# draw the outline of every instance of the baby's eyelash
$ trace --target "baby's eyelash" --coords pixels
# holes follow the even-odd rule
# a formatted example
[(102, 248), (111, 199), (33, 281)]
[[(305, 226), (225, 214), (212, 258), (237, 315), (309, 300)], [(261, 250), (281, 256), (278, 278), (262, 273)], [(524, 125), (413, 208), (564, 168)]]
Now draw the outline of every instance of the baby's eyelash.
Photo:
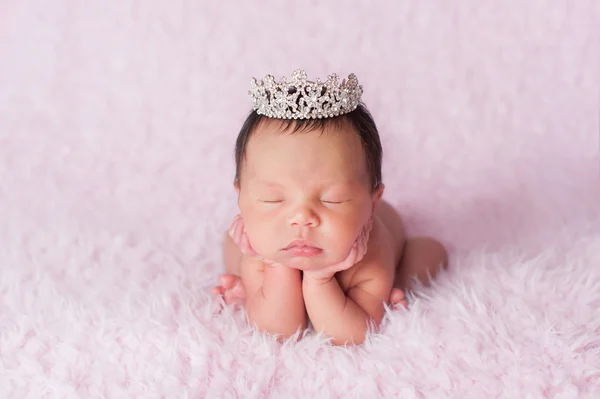
[[(331, 204), (340, 204), (350, 201), (348, 200), (335, 201), (327, 200), (321, 200), (322, 203)], [(282, 200), (260, 200), (260, 202), (267, 204), (276, 204), (281, 203), (284, 201)]]

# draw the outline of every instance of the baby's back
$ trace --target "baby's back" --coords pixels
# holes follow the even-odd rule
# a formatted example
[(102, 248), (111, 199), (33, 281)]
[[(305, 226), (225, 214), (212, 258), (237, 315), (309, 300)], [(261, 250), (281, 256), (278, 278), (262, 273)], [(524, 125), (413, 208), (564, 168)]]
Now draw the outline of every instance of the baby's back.
[(382, 232), (385, 237), (380, 238), (390, 241), (389, 242), (394, 250), (395, 248), (394, 255), (395, 267), (399, 262), (401, 257), (405, 239), (405, 232), (403, 222), (400, 215), (388, 202), (381, 200), (375, 213), (376, 218), (378, 218), (383, 226), (384, 226), (386, 231)]

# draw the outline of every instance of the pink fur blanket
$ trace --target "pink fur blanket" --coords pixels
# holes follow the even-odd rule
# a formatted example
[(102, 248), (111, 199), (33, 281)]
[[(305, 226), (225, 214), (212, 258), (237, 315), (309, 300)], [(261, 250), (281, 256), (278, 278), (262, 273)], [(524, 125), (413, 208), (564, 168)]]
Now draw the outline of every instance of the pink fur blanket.
[[(0, 5), (0, 398), (291, 398), (446, 398), (600, 398), (600, 183), (598, 150), (600, 66), (600, 7), (596, 1), (515, 2), (495, 1), (433, 3), (416, 1), (364, 2), (315, 2), (131, 1), (9, 0)], [(220, 242), (237, 208), (232, 187), (234, 139), (250, 104), (247, 92), (250, 76), (289, 75), (294, 68), (306, 68), (311, 76), (356, 73), (365, 90), (364, 99), (378, 122), (384, 144), (385, 197), (403, 213), (410, 234), (432, 234), (444, 241), (451, 250), (451, 268), (432, 286), (412, 293), (409, 311), (390, 311), (379, 333), (357, 348), (332, 347), (310, 332), (297, 343), (280, 344), (246, 326), (241, 309), (225, 308), (208, 294), (222, 268)]]

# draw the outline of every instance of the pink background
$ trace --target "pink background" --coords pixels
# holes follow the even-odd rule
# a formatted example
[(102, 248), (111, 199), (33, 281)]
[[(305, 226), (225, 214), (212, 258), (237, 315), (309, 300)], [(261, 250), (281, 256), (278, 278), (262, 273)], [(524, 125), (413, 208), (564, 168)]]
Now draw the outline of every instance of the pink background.
[[(560, 201), (577, 201), (598, 182), (600, 74), (599, 7), (597, 1), (530, 1), (509, 7), (505, 1), (468, 2), (385, 2), (373, 8), (369, 2), (285, 3), (263, 1), (244, 6), (223, 1), (137, 2), (98, 2), (56, 1), (51, 8), (38, 1), (5, 2), (1, 28), (0, 121), (3, 188), (2, 211), (16, 226), (30, 220), (59, 227), (74, 221), (90, 226), (161, 236), (167, 231), (186, 241), (186, 255), (193, 256), (202, 246), (215, 246), (235, 209), (231, 186), (233, 141), (250, 104), (247, 92), (250, 76), (289, 75), (294, 68), (306, 68), (312, 77), (356, 72), (365, 89), (364, 99), (379, 123), (385, 148), (384, 177), (390, 202), (405, 207), (407, 222), (416, 229), (442, 235), (452, 245), (467, 248), (478, 243), (490, 212), (520, 231), (528, 230), (527, 219), (545, 220)], [(506, 242), (498, 229), (484, 232), (488, 244)], [(49, 214), (47, 200), (53, 200), (53, 213)], [(27, 208), (32, 214), (16, 217)]]
[[(135, 308), (135, 300), (157, 299), (175, 281), (190, 288), (192, 297), (209, 288), (222, 268), (220, 246), (222, 235), (237, 210), (232, 186), (234, 140), (251, 103), (247, 93), (251, 77), (290, 75), (295, 68), (306, 68), (310, 77), (356, 73), (365, 90), (363, 98), (378, 122), (384, 145), (384, 181), (387, 185), (386, 198), (403, 212), (410, 234), (433, 233), (448, 245), (457, 264), (471, 251), (514, 251), (533, 254), (559, 234), (574, 236), (580, 227), (597, 234), (600, 174), (600, 2), (594, 0), (560, 1), (527, 0), (425, 1), (236, 2), (219, 0), (143, 1), (7, 0), (0, 8), (0, 282), (11, 289), (3, 294), (9, 322), (26, 327), (25, 314), (35, 315), (40, 325), (58, 335), (47, 316), (56, 302), (48, 292), (60, 292), (62, 303), (96, 304), (97, 309)], [(57, 305), (57, 318), (65, 311)]]

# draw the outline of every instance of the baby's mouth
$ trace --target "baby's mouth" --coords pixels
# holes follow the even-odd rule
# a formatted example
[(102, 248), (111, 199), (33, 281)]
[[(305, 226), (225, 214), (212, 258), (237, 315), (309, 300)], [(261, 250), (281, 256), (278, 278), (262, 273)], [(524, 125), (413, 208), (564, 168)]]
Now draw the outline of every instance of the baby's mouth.
[(311, 243), (303, 240), (297, 240), (292, 242), (282, 250), (294, 256), (310, 257), (318, 255), (324, 251), (322, 249), (315, 246)]

